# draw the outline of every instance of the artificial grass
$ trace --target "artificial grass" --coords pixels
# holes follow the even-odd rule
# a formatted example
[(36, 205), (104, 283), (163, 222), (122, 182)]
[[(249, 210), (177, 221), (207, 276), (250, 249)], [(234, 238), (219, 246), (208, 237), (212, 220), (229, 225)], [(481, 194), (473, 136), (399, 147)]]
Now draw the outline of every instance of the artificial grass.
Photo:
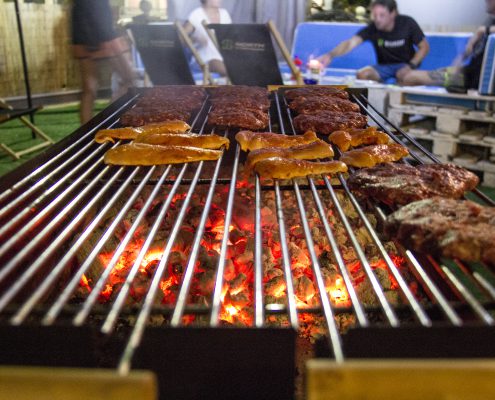
[[(77, 103), (55, 106), (50, 106), (37, 112), (34, 116), (35, 124), (52, 139), (57, 142), (69, 135), (80, 126), (78, 110), (79, 108)], [(0, 124), (0, 142), (5, 144), (14, 150), (18, 151), (42, 142), (37, 138), (32, 138), (31, 130), (18, 119), (16, 119)], [(0, 176), (1, 176), (21, 165), (44, 150), (44, 149), (24, 155), (19, 160), (15, 160), (0, 149)], [(108, 101), (98, 101), (95, 105), (95, 112), (101, 111), (108, 105)]]

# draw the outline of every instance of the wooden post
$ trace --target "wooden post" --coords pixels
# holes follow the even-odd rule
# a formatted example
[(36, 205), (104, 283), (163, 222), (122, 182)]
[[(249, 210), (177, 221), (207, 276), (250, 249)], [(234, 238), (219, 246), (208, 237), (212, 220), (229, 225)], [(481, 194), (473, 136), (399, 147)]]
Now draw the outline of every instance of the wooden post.
[(269, 29), (282, 53), (282, 54), (290, 68), (292, 73), (296, 79), (296, 82), (299, 86), (304, 84), (300, 70), (296, 66), (293, 61), (284, 41), (281, 35), (272, 20), (269, 20), (267, 24)]
[(192, 53), (196, 61), (199, 65), (203, 72), (203, 84), (207, 85), (208, 84), (214, 84), (210, 73), (208, 64), (203, 61), (202, 59), (188, 35), (179, 21), (176, 21), (175, 24), (178, 33), (181, 38), (185, 43)]

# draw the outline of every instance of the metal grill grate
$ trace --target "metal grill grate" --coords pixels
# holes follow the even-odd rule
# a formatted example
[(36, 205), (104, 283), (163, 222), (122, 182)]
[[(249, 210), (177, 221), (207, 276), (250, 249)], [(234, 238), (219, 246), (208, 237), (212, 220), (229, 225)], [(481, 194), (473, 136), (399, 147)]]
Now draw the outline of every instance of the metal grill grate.
[[(241, 178), (240, 169), (243, 156), (230, 131), (220, 132), (232, 138), (232, 148), (216, 162), (160, 167), (110, 167), (103, 164), (103, 154), (110, 146), (97, 144), (92, 140), (96, 130), (117, 125), (121, 114), (135, 103), (139, 93), (116, 102), (97, 118), (31, 164), (7, 177), (0, 195), (0, 261), (0, 319), (4, 325), (68, 325), (80, 327), (96, 323), (102, 335), (113, 336), (120, 317), (128, 315), (135, 316), (118, 364), (119, 372), (127, 373), (152, 315), (161, 313), (170, 317), (167, 326), (175, 328), (184, 326), (184, 315), (206, 315), (209, 328), (221, 326), (222, 293), (229, 240), (229, 230), (235, 210), (235, 198)], [(431, 332), (436, 325), (461, 327), (467, 325), (492, 326), (495, 295), (495, 278), (489, 267), (483, 264), (469, 265), (456, 260), (437, 260), (430, 256), (417, 255), (400, 247), (408, 269), (425, 295), (420, 300), (412, 291), (402, 272), (393, 261), (364, 209), (348, 188), (344, 176), (339, 174), (336, 181), (326, 177), (263, 184), (259, 177), (255, 176), (254, 241), (253, 328), (268, 328), (267, 315), (287, 315), (288, 325), (296, 330), (300, 327), (300, 314), (322, 314), (326, 327), (326, 338), (336, 362), (345, 361), (349, 347), (343, 343), (341, 330), (336, 321), (337, 314), (350, 313), (355, 317), (357, 327), (365, 331), (374, 326), (394, 328), (412, 326)], [(208, 217), (213, 203), (218, 186), (227, 187), (223, 232), (210, 305), (188, 305), (188, 298)], [(288, 227), (283, 192), (289, 192), (295, 198), (321, 307), (301, 308), (297, 303), (288, 241)], [(206, 184), (208, 189), (174, 304), (158, 306), (155, 300), (175, 243), (188, 212), (192, 197)], [(285, 304), (265, 304), (263, 277), (263, 193), (274, 193), (281, 249), (281, 262), (286, 289)], [(351, 307), (336, 307), (327, 294), (319, 258), (315, 251), (315, 240), (307, 216), (309, 208), (307, 197), (312, 198), (350, 299)], [(164, 222), (176, 195), (184, 189), (184, 199), (168, 234), (165, 246), (144, 298), (137, 309), (126, 305), (133, 282), (145, 257)], [(111, 302), (100, 306), (98, 299), (111, 273), (142, 223), (151, 206), (161, 195), (165, 195), (149, 231), (126, 275), (124, 284)], [(402, 301), (399, 308), (391, 304), (360, 243), (336, 190), (350, 202), (397, 284)], [(326, 218), (328, 207), (334, 208), (378, 301), (377, 306), (369, 308), (361, 301), (337, 241), (335, 229)], [(144, 201), (87, 298), (77, 304), (71, 300), (83, 276), (106, 247), (109, 237), (126, 218), (139, 197)], [(406, 143), (417, 148), (412, 157), (420, 163), (424, 156), (434, 162), (438, 160), (373, 108), (362, 93), (353, 92), (352, 99), (397, 143)], [(288, 134), (295, 133), (289, 109), (281, 90), (272, 94), (271, 121), (270, 128)], [(72, 269), (74, 257), (112, 211), (115, 211), (108, 226), (81, 264)], [(205, 133), (208, 114), (207, 101), (192, 123), (194, 131)], [(371, 205), (377, 216), (383, 219), (386, 215), (378, 206)], [(494, 206), (482, 193), (475, 191), (479, 198)]]

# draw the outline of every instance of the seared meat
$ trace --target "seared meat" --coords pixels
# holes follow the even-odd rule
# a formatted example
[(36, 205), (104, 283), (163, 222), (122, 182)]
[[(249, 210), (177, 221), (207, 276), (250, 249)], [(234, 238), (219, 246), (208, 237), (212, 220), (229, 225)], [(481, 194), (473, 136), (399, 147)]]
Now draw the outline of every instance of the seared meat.
[(287, 135), (268, 132), (261, 132), (241, 131), (236, 134), (235, 138), (240, 145), (243, 151), (252, 151), (258, 149), (275, 147), (286, 148), (293, 146), (310, 143), (317, 141), (318, 139), (315, 133), (311, 131), (306, 132), (304, 135)]
[(296, 177), (302, 177), (314, 174), (332, 174), (340, 172), (347, 172), (347, 166), (343, 163), (339, 161), (315, 162), (304, 160), (292, 159), (277, 157), (271, 157), (257, 162), (254, 166), (255, 171), (261, 176), (265, 178), (284, 179), (290, 179)]
[(364, 144), (368, 145), (375, 144), (387, 144), (389, 141), (389, 136), (382, 132), (377, 131), (376, 127), (369, 127), (364, 129), (352, 129), (332, 132), (329, 137), (330, 142), (337, 145), (341, 151), (347, 151), (351, 147), (356, 147)]
[(335, 131), (356, 128), (365, 128), (367, 121), (367, 117), (359, 113), (349, 112), (345, 113), (341, 112), (323, 111), (310, 115), (300, 114), (293, 119), (295, 129), (299, 132), (304, 132), (308, 130), (312, 130), (318, 133), (327, 135)]
[(311, 143), (295, 145), (287, 148), (277, 147), (266, 147), (250, 151), (246, 161), (246, 165), (247, 169), (251, 169), (256, 163), (264, 159), (269, 158), (276, 157), (296, 159), (304, 159), (308, 160), (328, 158), (333, 157), (334, 153), (332, 147), (327, 143), (322, 140), (318, 140)]
[(390, 205), (403, 205), (411, 202), (436, 196), (456, 199), (462, 197), (464, 192), (474, 189), (479, 181), (477, 176), (464, 168), (451, 164), (436, 164), (420, 165), (416, 167), (403, 164), (386, 164), (361, 170), (349, 177), (348, 182), (350, 188), (363, 194)]
[(301, 97), (297, 98), (288, 106), (299, 114), (314, 114), (324, 110), (330, 111), (351, 112), (359, 112), (360, 108), (357, 104), (347, 100), (336, 97), (328, 96), (323, 97), (309, 97), (311, 98)]
[(228, 150), (230, 142), (228, 138), (222, 137), (214, 134), (208, 135), (200, 135), (188, 133), (145, 133), (137, 136), (133, 143), (142, 143), (158, 145), (190, 146), (205, 149), (218, 149), (224, 146)]
[(106, 164), (119, 165), (141, 165), (145, 166), (193, 162), (205, 160), (218, 160), (222, 154), (221, 150), (206, 149), (194, 147), (169, 145), (165, 146), (141, 143), (129, 143), (110, 149), (105, 153), (104, 160)]
[(270, 102), (268, 98), (262, 98), (256, 99), (248, 97), (243, 98), (235, 96), (225, 96), (227, 97), (222, 97), (211, 99), (211, 103), (214, 109), (218, 107), (220, 108), (224, 108), (228, 107), (232, 108), (234, 107), (252, 109), (257, 109), (267, 111), (270, 106)]
[(361, 168), (364, 167), (372, 167), (378, 164), (384, 163), (388, 163), (399, 160), (408, 155), (409, 153), (408, 149), (404, 146), (395, 143), (389, 144), (372, 145), (345, 152), (339, 159), (349, 166)]
[(495, 207), (484, 207), (470, 201), (440, 198), (436, 197), (411, 203), (403, 207), (389, 216), (386, 222), (385, 229), (389, 236), (396, 239), (408, 248), (416, 251), (428, 253), (441, 257), (456, 258), (466, 261), (484, 261), (495, 266)]
[(268, 125), (269, 119), (268, 114), (260, 110), (237, 108), (215, 108), (210, 113), (208, 119), (208, 124), (223, 127), (233, 127), (254, 130), (258, 130), (265, 129)]
[(325, 96), (330, 96), (337, 97), (343, 99), (349, 99), (349, 94), (345, 91), (341, 89), (329, 87), (319, 87), (305, 87), (286, 90), (284, 95), (287, 100), (292, 101), (299, 97)]
[(191, 115), (191, 111), (176, 109), (172, 108), (168, 109), (162, 108), (158, 109), (134, 107), (126, 112), (121, 116), (120, 123), (125, 126), (132, 126), (136, 127), (152, 123), (174, 120), (179, 120), (186, 121), (190, 119)]
[(244, 86), (241, 85), (237, 86), (222, 86), (208, 89), (212, 99), (224, 97), (234, 97), (243, 98), (248, 97), (261, 100), (268, 97), (269, 92), (266, 88), (250, 86)]
[(134, 128), (130, 127), (111, 129), (104, 129), (97, 132), (95, 136), (95, 141), (98, 143), (103, 143), (107, 141), (114, 143), (116, 138), (118, 140), (135, 139), (140, 135), (147, 134), (184, 133), (192, 128), (185, 122), (177, 120), (172, 120), (164, 122), (140, 126)]

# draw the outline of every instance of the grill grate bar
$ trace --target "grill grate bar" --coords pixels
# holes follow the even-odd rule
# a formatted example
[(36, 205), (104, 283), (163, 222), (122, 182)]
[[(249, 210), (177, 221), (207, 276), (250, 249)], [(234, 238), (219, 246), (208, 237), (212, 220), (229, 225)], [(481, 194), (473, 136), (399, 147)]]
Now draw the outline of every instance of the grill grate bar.
[[(116, 216), (110, 225), (94, 247), (90, 254), (86, 259), (77, 272), (66, 286), (55, 303), (50, 308), (42, 321), (43, 325), (49, 325), (53, 323), (60, 312), (79, 283), (82, 277), (97, 257), (102, 249), (104, 245), (117, 226), (122, 220), (127, 212), (130, 208), (140, 192), (145, 186), (149, 178), (152, 174), (155, 168), (153, 166), (143, 179), (141, 183)], [(171, 167), (168, 168), (164, 175), (166, 176)], [(139, 167), (135, 169), (139, 171)]]
[[(334, 317), (334, 313), (325, 286), (319, 261), (314, 249), (314, 243), (308, 221), (306, 211), (300, 189), (296, 180), (292, 180), (297, 201), (302, 224), (305, 235), (308, 251), (310, 255), (312, 267), (320, 296), (320, 299), (329, 332), (330, 343), (336, 362), (341, 363), (344, 359), (342, 344), (338, 328)], [(276, 95), (275, 100), (280, 123), (280, 130), (284, 135), (286, 132), (282, 116), (282, 111), (278, 95)]]
[[(76, 325), (82, 325), (88, 316), (102, 289), (108, 278), (118, 262), (121, 256), (131, 241), (135, 232), (139, 227), (146, 214), (151, 203), (154, 198), (150, 196), (147, 201), (123, 239), (121, 241), (108, 264), (106, 266), (104, 271), (92, 289), (91, 293), (87, 298), (82, 308), (73, 319), (73, 323)], [(151, 167), (144, 180), (145, 182), (150, 178), (156, 167)], [(156, 195), (160, 186), (156, 185), (154, 194)], [(133, 197), (137, 198), (139, 191), (135, 191)], [(164, 175), (167, 175), (171, 167), (169, 167)], [(132, 203), (128, 201), (130, 207)]]
[[(137, 167), (127, 179), (111, 199), (88, 226), (70, 249), (56, 266), (49, 273), (42, 283), (19, 310), (11, 320), (12, 324), (17, 325), (21, 324), (32, 309), (55, 282), (58, 277), (63, 271), (74, 256), (80, 247), (93, 231), (123, 192), (128, 186), (139, 170)], [(105, 193), (119, 177), (125, 168), (120, 168), (117, 172), (101, 190), (101, 193)]]
[(320, 265), (314, 249), (314, 245), (308, 221), (306, 216), (306, 212), (300, 190), (298, 184), (294, 180), (294, 187), (297, 199), (302, 222), (309, 251), (315, 276), (316, 279), (321, 301), (330, 335), (331, 344), (336, 362), (343, 362), (344, 357), (341, 340), (337, 325), (335, 321), (334, 315), (330, 301), (326, 291)]
[(187, 306), (187, 296), (193, 276), (196, 262), (200, 248), (201, 241), (211, 206), (220, 169), (224, 153), (217, 162), (211, 182), (211, 185), (209, 189), (202, 214), (195, 235), (191, 252), (184, 272), (182, 281), (171, 321), (171, 326), (176, 327), (180, 325), (182, 317)]
[[(229, 235), (234, 203), (238, 172), (240, 150), (240, 146), (236, 144), (234, 163), (232, 171), (231, 184), (229, 189), (226, 209), (225, 214), (224, 231), (220, 251), (219, 263), (217, 269), (217, 273), (215, 281), (215, 286), (212, 303), (212, 312), (210, 320), (210, 326), (214, 327), (218, 326), (221, 307), (221, 301), (223, 286), (223, 282), (225, 267), (226, 257)], [(256, 307), (262, 307), (262, 303), (261, 305), (256, 305)]]
[(294, 326), (299, 325), (297, 315), (297, 310), (295, 302), (295, 298), (291, 267), (289, 250), (287, 244), (287, 233), (284, 215), (280, 187), (278, 181), (275, 181), (276, 209), (279, 229), (284, 275), (286, 281), (287, 299), (289, 307), (289, 315), (291, 323)]
[[(254, 255), (255, 275), (255, 325), (259, 327), (263, 326), (264, 320), (263, 293), (262, 294), (263, 286), (263, 274), (262, 251), (262, 231), (261, 208), (261, 185), (259, 176), (256, 173), (255, 178), (255, 251)], [(287, 292), (289, 297), (293, 301), (289, 302), (289, 317), (292, 326), (296, 329), (298, 325), (297, 320), (297, 315), (295, 307), (294, 297)], [(287, 281), (287, 288), (289, 287)]]
[[(194, 193), (196, 185), (205, 162), (201, 161), (199, 163), (192, 182), (178, 216), (168, 239), (161, 258), (154, 275), (135, 325), (125, 348), (124, 353), (119, 363), (118, 369), (121, 374), (127, 374), (130, 369), (133, 354), (140, 342), (145, 329), (148, 318), (153, 308), (153, 304), (164, 272), (174, 243), (187, 211), (188, 206)], [(185, 163), (177, 179), (176, 183), (169, 194), (166, 202), (163, 206), (163, 209), (168, 209), (174, 196), (178, 189), (182, 178), (189, 164)], [(164, 211), (163, 217), (166, 215)]]
[(489, 313), (481, 304), (462, 282), (457, 278), (447, 266), (440, 264), (430, 256), (428, 256), (429, 261), (435, 268), (443, 277), (446, 282), (450, 284), (460, 297), (462, 297), (480, 319), (485, 323), (492, 326), (495, 322), (491, 315)]
[[(110, 167), (105, 167), (95, 178), (92, 183), (88, 185), (56, 215), (52, 221), (46, 225), (44, 229), (38, 234), (20, 251), (12, 258), (0, 272), (0, 282), (4, 280), (31, 251), (40, 245), (42, 239), (56, 228), (66, 215), (76, 208), (84, 197), (93, 187), (97, 185), (99, 178), (103, 177), (108, 171)], [(33, 229), (40, 220), (44, 216), (66, 197), (68, 194), (76, 189), (78, 185), (73, 185), (65, 190), (46, 208), (27, 224), (16, 234), (11, 237), (0, 249), (0, 257), (4, 256), (6, 252), (14, 246), (29, 230)], [(87, 175), (97, 168), (98, 164), (102, 161), (102, 157), (80, 177), (78, 181), (82, 180)]]
[(383, 244), (354, 196), (348, 187), (346, 182), (340, 177), (341, 183), (348, 197), (351, 201), (355, 209), (358, 213), (368, 232), (379, 249), (382, 256), (400, 287), (402, 292), (407, 299), (420, 323), (424, 326), (431, 326), (432, 323), (430, 319), (410, 290), (407, 284), (394, 263), (385, 249)]
[(342, 276), (351, 300), (352, 306), (354, 310), (360, 326), (364, 327), (369, 326), (369, 322), (365, 314), (361, 303), (354, 288), (352, 281), (338, 246), (337, 242), (326, 217), (324, 207), (313, 180), (314, 179), (308, 178), (309, 183), (323, 224), (325, 229), (326, 234), (329, 240), (330, 245), (339, 268), (339, 272)]
[(492, 300), (495, 300), (495, 287), (491, 284), (482, 275), (477, 272), (473, 272), (473, 276), (476, 280), (482, 287), (490, 296)]
[[(96, 149), (93, 154), (82, 163), (70, 171), (61, 179), (47, 189), (41, 194), (30, 204), (15, 216), (10, 219), (0, 230), (0, 237), (14, 227), (25, 218), (32, 214), (32, 210), (36, 208), (61, 186), (70, 182), (69, 179), (74, 176), (79, 172), (87, 165), (91, 165), (92, 158), (102, 152), (102, 149)], [(49, 180), (49, 178), (57, 172), (62, 171), (62, 166), (48, 176), (42, 179), (34, 185), (28, 190), (18, 197), (11, 203), (0, 211), (0, 217), (4, 217), (16, 209), (14, 208), (30, 195), (34, 193), (37, 189), (42, 189)], [(87, 144), (81, 151), (79, 155), (83, 154), (82, 151), (90, 147), (91, 144)], [(76, 154), (71, 160), (77, 160)], [(78, 184), (81, 180), (79, 179), (74, 182)]]

